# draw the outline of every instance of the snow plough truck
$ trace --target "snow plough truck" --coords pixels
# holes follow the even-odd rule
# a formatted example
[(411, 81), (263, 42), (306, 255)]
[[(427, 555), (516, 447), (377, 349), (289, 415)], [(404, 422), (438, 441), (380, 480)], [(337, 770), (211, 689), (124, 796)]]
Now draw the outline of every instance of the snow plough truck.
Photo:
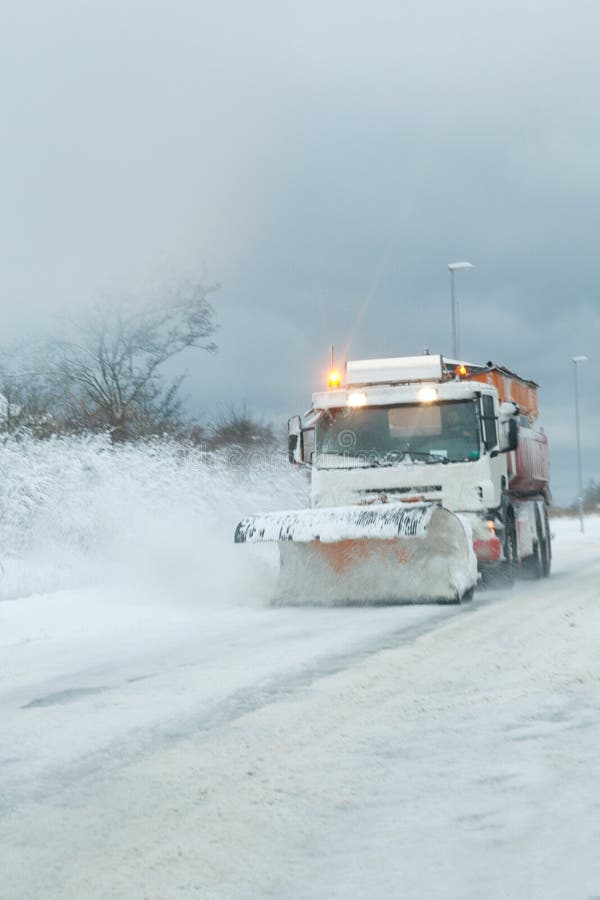
[(520, 570), (537, 579), (550, 575), (551, 541), (548, 517), (549, 491), (548, 443), (544, 432), (536, 426), (538, 385), (493, 362), (478, 365), (426, 353), (420, 356), (347, 361), (344, 377), (332, 370), (327, 389), (314, 393), (309, 413), (289, 419), (289, 461), (310, 468), (310, 509), (250, 515), (239, 523), (234, 534), (236, 543), (274, 541), (279, 545), (280, 563), (279, 595), (282, 600), (309, 602), (459, 602), (470, 597), (479, 581), (510, 585)]

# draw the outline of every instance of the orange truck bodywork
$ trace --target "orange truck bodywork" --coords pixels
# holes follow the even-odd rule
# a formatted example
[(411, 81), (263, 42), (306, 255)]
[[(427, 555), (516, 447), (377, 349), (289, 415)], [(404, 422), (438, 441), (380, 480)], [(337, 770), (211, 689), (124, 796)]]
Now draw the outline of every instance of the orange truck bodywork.
[(481, 382), (494, 386), (498, 392), (500, 402), (512, 401), (518, 404), (522, 415), (527, 416), (532, 424), (537, 419), (538, 413), (537, 391), (538, 385), (534, 382), (523, 379), (508, 370), (498, 366), (495, 366), (481, 372), (476, 372), (468, 375), (468, 380)]

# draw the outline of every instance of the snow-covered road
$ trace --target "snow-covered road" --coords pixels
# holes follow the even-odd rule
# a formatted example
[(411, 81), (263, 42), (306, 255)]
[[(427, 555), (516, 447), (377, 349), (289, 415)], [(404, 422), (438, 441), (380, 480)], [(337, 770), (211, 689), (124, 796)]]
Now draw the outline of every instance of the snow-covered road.
[(555, 522), (555, 568), (549, 582), (520, 582), (513, 591), (480, 593), (464, 607), (270, 608), (245, 597), (244, 605), (195, 603), (187, 594), (173, 596), (125, 584), (25, 596), (0, 602), (0, 867), (2, 900), (49, 898), (161, 898), (435, 898), (600, 898), (600, 519), (591, 519), (582, 541), (574, 521)]

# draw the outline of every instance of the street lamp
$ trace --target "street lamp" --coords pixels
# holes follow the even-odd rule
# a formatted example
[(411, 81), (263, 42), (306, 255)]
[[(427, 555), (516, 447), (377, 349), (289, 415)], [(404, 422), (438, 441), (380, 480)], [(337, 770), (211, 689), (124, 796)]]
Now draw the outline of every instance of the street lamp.
[(453, 335), (453, 346), (454, 358), (460, 360), (460, 346), (459, 323), (458, 308), (455, 298), (454, 275), (455, 271), (470, 269), (474, 267), (469, 261), (462, 261), (447, 264), (450, 272), (451, 288), (452, 331)]
[(579, 363), (583, 363), (588, 361), (588, 357), (584, 355), (571, 357), (574, 367), (574, 382), (575, 404), (576, 434), (577, 454), (578, 476), (578, 497), (577, 499), (579, 511), (580, 525), (580, 530), (583, 534), (584, 529), (583, 510), (583, 492), (582, 475), (581, 452), (579, 409), (578, 370), (577, 368)]

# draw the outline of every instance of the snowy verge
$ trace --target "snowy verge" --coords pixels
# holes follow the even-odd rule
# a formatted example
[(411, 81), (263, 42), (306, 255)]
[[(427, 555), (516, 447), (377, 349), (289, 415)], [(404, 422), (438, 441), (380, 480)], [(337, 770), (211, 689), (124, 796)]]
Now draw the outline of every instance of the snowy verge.
[(63, 588), (126, 580), (148, 586), (170, 586), (174, 592), (199, 598), (225, 599), (236, 585), (241, 596), (246, 578), (253, 588), (260, 565), (250, 565), (250, 557), (233, 547), (233, 533), (238, 520), (254, 510), (301, 506), (305, 504), (306, 482), (304, 475), (291, 469), (281, 454), (246, 454), (236, 448), (229, 453), (211, 454), (166, 440), (112, 447), (107, 438), (59, 438), (47, 441), (7, 440), (0, 445), (0, 600)]

